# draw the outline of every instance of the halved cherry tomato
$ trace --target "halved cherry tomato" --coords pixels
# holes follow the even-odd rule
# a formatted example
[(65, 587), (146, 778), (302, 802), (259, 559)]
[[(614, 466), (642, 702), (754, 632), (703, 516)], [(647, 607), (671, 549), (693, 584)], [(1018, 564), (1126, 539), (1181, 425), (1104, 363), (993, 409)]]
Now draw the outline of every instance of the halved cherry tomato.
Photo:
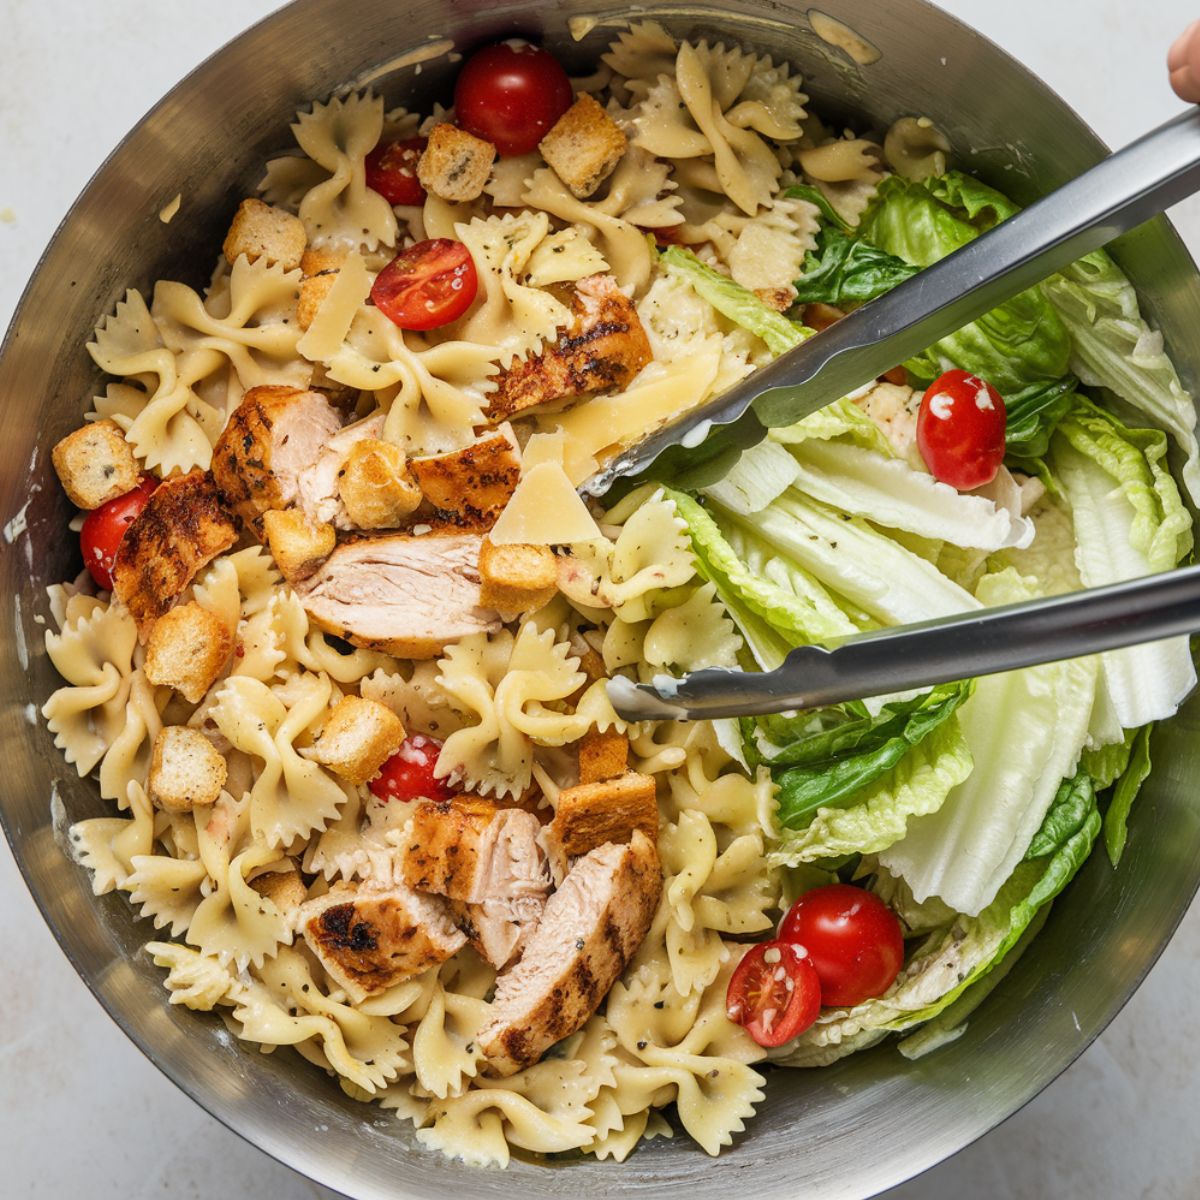
[(422, 136), (379, 144), (365, 159), (366, 185), (384, 196), (391, 205), (418, 205), (424, 201), (426, 193), (417, 176), (418, 163), (427, 143)]
[(838, 883), (817, 888), (801, 895), (780, 924), (779, 940), (804, 947), (820, 981), (822, 1004), (835, 1007), (850, 1007), (885, 993), (900, 972), (904, 956), (903, 937), (899, 919), (877, 895), (852, 885)]
[(141, 512), (159, 481), (147, 473), (135, 489), (110, 501), (89, 513), (83, 523), (80, 534), (81, 548), (85, 564), (92, 577), (100, 588), (111, 591), (113, 586), (112, 572), (118, 548), (127, 528)]
[(984, 486), (995, 478), (1005, 454), (1006, 411), (1002, 397), (990, 383), (959, 369), (946, 371), (925, 390), (918, 414), (917, 443), (922, 457), (935, 478), (962, 491)]
[(373, 795), (382, 800), (394, 800), (411, 801), (417, 799), (440, 801), (448, 799), (455, 793), (445, 780), (436, 778), (434, 772), (442, 743), (437, 740), (421, 734), (413, 734), (406, 738), (396, 753), (384, 763), (379, 774), (369, 782), (368, 786)]
[(434, 329), (454, 321), (466, 312), (477, 294), (478, 282), (475, 265), (468, 249), (462, 242), (439, 238), (419, 242), (405, 250), (380, 272), (371, 290), (371, 297), (376, 306), (400, 328), (418, 331)]
[(821, 1005), (820, 981), (803, 947), (781, 941), (769, 941), (752, 946), (746, 953), (732, 975), (727, 992), (727, 1015), (730, 1020), (744, 1026), (755, 1042), (764, 1047), (779, 1046), (797, 1036), (811, 1026), (819, 1014)]
[(544, 136), (572, 104), (574, 97), (568, 76), (556, 59), (546, 51), (517, 38), (480, 49), (466, 61), (458, 77), (455, 90), (455, 113), (459, 124), (467, 131), (494, 144), (500, 156), (513, 156), (532, 152)]

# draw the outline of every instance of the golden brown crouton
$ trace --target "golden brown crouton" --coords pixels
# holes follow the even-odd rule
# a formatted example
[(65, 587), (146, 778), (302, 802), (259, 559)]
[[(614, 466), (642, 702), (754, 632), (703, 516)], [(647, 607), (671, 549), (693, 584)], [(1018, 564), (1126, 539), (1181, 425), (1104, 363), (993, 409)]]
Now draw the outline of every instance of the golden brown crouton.
[(292, 270), (300, 265), (307, 241), (304, 226), (298, 217), (253, 198), (241, 201), (223, 245), (224, 257), (232, 265), (239, 256), (245, 255), (251, 263), (262, 257), (267, 265), (279, 264), (286, 270)]
[(232, 637), (224, 622), (215, 614), (193, 601), (172, 609), (155, 622), (148, 638), (144, 671), (147, 678), (154, 685), (172, 687), (191, 703), (198, 703), (220, 675), (232, 651)]
[(120, 427), (112, 420), (106, 419), (84, 425), (59, 441), (52, 450), (52, 462), (68, 497), (79, 509), (92, 510), (137, 488), (140, 477), (137, 463)]
[(292, 860), (287, 860), (291, 865), (288, 869), (268, 871), (248, 881), (250, 887), (260, 895), (272, 901), (279, 910), (286, 913), (293, 911), (307, 899), (307, 887), (302, 876)]
[(278, 568), (289, 582), (303, 579), (314, 573), (335, 548), (336, 534), (334, 527), (328, 523), (320, 524), (313, 522), (302, 509), (267, 510), (262, 516), (264, 536), (269, 550)]
[(610, 780), (622, 775), (628, 770), (629, 741), (625, 735), (615, 730), (601, 732), (592, 728), (579, 743), (579, 780), (582, 785)]
[(493, 145), (451, 124), (441, 123), (430, 132), (427, 145), (418, 163), (417, 174), (421, 185), (428, 191), (448, 201), (463, 202), (473, 200), (481, 194), (489, 176), (496, 152)]
[(365, 783), (377, 774), (383, 763), (399, 749), (405, 737), (405, 728), (400, 718), (380, 702), (351, 695), (343, 697), (331, 712), (313, 746), (305, 752), (305, 756), (327, 767), (353, 784)]
[(496, 376), (497, 389), (488, 395), (485, 416), (494, 424), (533, 408), (562, 405), (581, 396), (626, 387), (631, 379), (652, 360), (650, 344), (633, 302), (618, 288), (612, 276), (599, 274), (578, 281), (571, 304), (571, 319), (554, 343), (541, 354), (517, 361)]
[(520, 478), (521, 462), (518, 448), (510, 429), (506, 425), (460, 450), (440, 455), (414, 458), (409, 461), (409, 467), (426, 499), (438, 512), (439, 517), (460, 527), (483, 530), (491, 527), (515, 491)]
[(466, 938), (450, 921), (446, 902), (437, 897), (422, 896), (401, 885), (386, 887), (339, 882), (325, 895), (306, 901), (299, 911), (300, 928), (306, 942), (330, 976), (357, 1003), (445, 961), (465, 944)]
[(651, 776), (630, 771), (611, 779), (581, 784), (560, 791), (556, 805), (556, 816), (547, 831), (547, 842), (569, 857), (576, 857), (608, 842), (628, 842), (637, 829), (653, 841), (657, 839), (658, 819), (655, 779)]
[(148, 790), (151, 801), (166, 812), (187, 812), (196, 807), (215, 803), (226, 781), (227, 768), (225, 759), (202, 733), (185, 726), (166, 726), (159, 732), (154, 741), (148, 781)]
[(125, 604), (137, 624), (140, 640), (145, 641), (155, 621), (171, 609), (200, 569), (235, 543), (239, 534), (233, 515), (226, 506), (210, 474), (197, 469), (185, 475), (169, 478), (158, 486), (134, 521), (127, 528), (118, 547), (113, 570), (114, 594)]
[(792, 305), (797, 294), (795, 288), (790, 285), (786, 287), (762, 288), (754, 288), (754, 293), (764, 304), (778, 312), (786, 312)]
[(349, 521), (357, 528), (367, 530), (396, 528), (419, 507), (422, 497), (420, 489), (409, 473), (407, 459), (403, 450), (394, 444), (375, 439), (366, 439), (353, 444), (338, 473), (338, 490)]
[(539, 150), (546, 161), (577, 198), (583, 199), (591, 196), (615, 167), (625, 152), (627, 144), (626, 135), (600, 104), (590, 94), (582, 93), (539, 143)]
[(337, 279), (338, 272), (344, 263), (348, 253), (344, 247), (329, 246), (306, 249), (301, 259), (300, 266), (303, 274), (297, 304), (297, 320), (301, 329), (308, 330), (321, 304)]
[(481, 583), (481, 605), (508, 614), (539, 610), (552, 599), (557, 591), (557, 567), (555, 558), (548, 546), (516, 544), (495, 546), (485, 537), (480, 546), (479, 571)]

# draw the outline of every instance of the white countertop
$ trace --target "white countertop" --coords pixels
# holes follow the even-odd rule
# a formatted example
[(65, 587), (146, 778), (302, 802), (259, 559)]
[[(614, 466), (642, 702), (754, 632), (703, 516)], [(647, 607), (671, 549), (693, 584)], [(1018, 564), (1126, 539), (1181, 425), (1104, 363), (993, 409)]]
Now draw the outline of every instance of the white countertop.
[[(14, 1198), (86, 1196), (91, 1200), (254, 1196), (258, 1200), (333, 1197), (244, 1143), (188, 1100), (149, 1064), (92, 1000), (45, 928), (8, 854), (0, 849), (0, 901), (10, 950), (0, 980), (0, 1193)], [(1179, 1200), (1200, 1195), (1200, 1148), (1195, 1114), (1200, 1103), (1200, 1051), (1191, 1030), (1200, 989), (1200, 907), (1194, 907), (1173, 942), (1133, 1001), (1078, 1063), (1021, 1113), (956, 1158), (889, 1195), (891, 1200), (947, 1200), (965, 1195), (1000, 1200), (1099, 1200), (1140, 1196)], [(118, 139), (183, 74), (244, 27), (279, 6), (269, 0), (114, 0), (85, 6), (77, 0), (0, 0), (0, 75), (5, 83), (0, 112), (0, 326), (6, 326), (25, 281), (70, 202)], [(944, 7), (975, 25), (1028, 64), (1084, 115), (1110, 144), (1120, 145), (1178, 110), (1162, 65), (1168, 44), (1198, 11), (1189, 0), (943, 0)], [(1191, 201), (1174, 214), (1194, 253), (1200, 250), (1200, 204)]]

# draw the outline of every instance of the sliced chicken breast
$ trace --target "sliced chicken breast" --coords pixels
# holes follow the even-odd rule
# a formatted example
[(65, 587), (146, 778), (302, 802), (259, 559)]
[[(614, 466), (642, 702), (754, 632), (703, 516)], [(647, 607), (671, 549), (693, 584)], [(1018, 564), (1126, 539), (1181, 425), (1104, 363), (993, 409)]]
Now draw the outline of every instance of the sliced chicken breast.
[(502, 969), (521, 954), (540, 921), (546, 903), (544, 897), (525, 896), (509, 900), (487, 900), (477, 904), (451, 903), (451, 908), (456, 920), (477, 953), (497, 969)]
[(305, 902), (299, 909), (300, 928), (305, 940), (332, 979), (345, 990), (355, 1004), (445, 961), (466, 943), (466, 936), (452, 924), (446, 902), (435, 897), (420, 895), (401, 885), (384, 886), (337, 883), (326, 895)]
[(385, 413), (376, 413), (343, 428), (332, 437), (320, 449), (314, 460), (301, 471), (297, 479), (298, 491), (297, 501), (311, 519), (319, 524), (329, 523), (342, 530), (354, 529), (339, 495), (339, 473), (352, 448), (362, 441), (380, 438), (385, 421)]
[(540, 354), (514, 364), (499, 376), (497, 390), (489, 396), (486, 414), (493, 423), (505, 420), (528, 409), (557, 404), (601, 391), (623, 388), (652, 358), (650, 344), (632, 301), (619, 289), (611, 275), (593, 275), (580, 280), (571, 301), (571, 323), (560, 332), (557, 342)]
[(264, 511), (289, 507), (301, 500), (300, 480), (302, 473), (320, 459), (329, 442), (342, 427), (341, 416), (321, 392), (279, 386), (263, 386), (250, 389), (231, 416), (214, 449), (212, 471), (217, 484), (227, 502), (261, 541)]
[(407, 658), (426, 659), (438, 655), (446, 646), (476, 632), (495, 632), (501, 627), (497, 614), (481, 607), (478, 562), (481, 538), (470, 533), (432, 533), (423, 535), (387, 534), (340, 545), (318, 570), (297, 586), (297, 593), (314, 624), (354, 644)]
[(510, 426), (503, 424), (494, 432), (460, 450), (445, 454), (409, 459), (409, 467), (427, 502), (437, 510), (439, 517), (462, 528), (485, 531), (493, 525), (515, 490), (521, 474), (520, 450)]
[(605, 844), (577, 860), (559, 889), (548, 900), (541, 919), (518, 963), (499, 977), (490, 1017), (477, 1039), (492, 1075), (509, 1076), (535, 1063), (550, 1046), (582, 1027), (627, 965), (649, 929), (662, 889), (661, 869), (655, 844), (638, 830), (628, 845)]
[(454, 900), (475, 904), (491, 900), (512, 900), (522, 897), (544, 897), (551, 883), (545, 856), (538, 842), (542, 827), (534, 814), (515, 807), (502, 807), (491, 800), (466, 796), (443, 802), (421, 802), (414, 813), (403, 861), (404, 881), (414, 889), (439, 894)]
[(167, 479), (159, 485), (121, 539), (113, 567), (114, 593), (126, 606), (136, 621), (141, 642), (146, 640), (155, 621), (173, 607), (196, 574), (215, 557), (234, 545), (238, 537), (238, 527), (209, 473), (197, 469), (185, 475)]

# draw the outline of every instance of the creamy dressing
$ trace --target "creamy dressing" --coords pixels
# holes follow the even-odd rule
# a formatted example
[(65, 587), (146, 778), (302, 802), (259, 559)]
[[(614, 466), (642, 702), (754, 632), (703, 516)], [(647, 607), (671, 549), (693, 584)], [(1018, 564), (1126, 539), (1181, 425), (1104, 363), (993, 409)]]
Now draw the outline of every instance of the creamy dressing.
[(811, 27), (820, 39), (834, 47), (841, 50), (853, 61), (861, 66), (871, 65), (882, 57), (882, 52), (870, 42), (844, 23), (817, 9), (810, 9), (807, 14)]
[(408, 67), (413, 67), (450, 54), (454, 51), (454, 42), (447, 38), (435, 38), (426, 44), (398, 55), (386, 61), (375, 68), (360, 75), (350, 84), (339, 90), (339, 94), (359, 90), (382, 78)]
[(169, 224), (181, 207), (182, 198), (181, 193), (177, 193), (172, 200), (167, 203), (158, 213), (159, 220), (165, 224)]

